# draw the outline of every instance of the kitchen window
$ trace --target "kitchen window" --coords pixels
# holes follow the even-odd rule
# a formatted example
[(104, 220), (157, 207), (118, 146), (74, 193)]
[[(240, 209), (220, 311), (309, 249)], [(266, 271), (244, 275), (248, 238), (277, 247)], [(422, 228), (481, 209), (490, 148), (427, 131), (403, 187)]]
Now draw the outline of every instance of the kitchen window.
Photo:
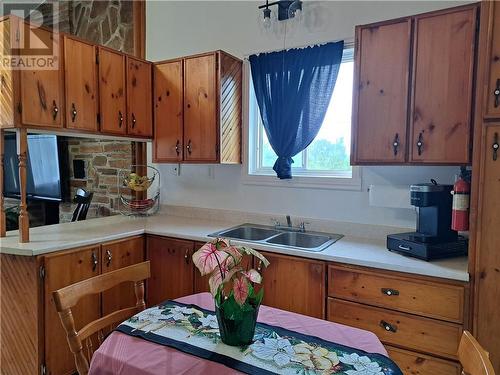
[(318, 135), (308, 147), (293, 158), (292, 170), (294, 176), (292, 180), (278, 180), (272, 168), (277, 157), (269, 143), (262, 122), (254, 92), (250, 74), (248, 75), (249, 89), (248, 154), (247, 172), (244, 179), (247, 183), (276, 185), (296, 187), (308, 187), (354, 189), (361, 189), (360, 168), (350, 167), (351, 125), (353, 76), (354, 65), (352, 48), (345, 48), (336, 83), (326, 115)]

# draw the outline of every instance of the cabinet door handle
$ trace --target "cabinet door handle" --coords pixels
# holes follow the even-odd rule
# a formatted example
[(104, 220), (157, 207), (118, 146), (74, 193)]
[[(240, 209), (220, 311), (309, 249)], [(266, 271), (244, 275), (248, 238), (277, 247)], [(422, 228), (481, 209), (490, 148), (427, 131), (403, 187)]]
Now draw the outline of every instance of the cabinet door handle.
[(121, 111), (122, 110), (119, 110), (118, 117), (119, 122), (118, 124), (120, 129), (122, 127), (123, 121), (124, 120), (123, 115)]
[(400, 134), (396, 133), (393, 142), (393, 150), (394, 156), (397, 156), (399, 145), (399, 135)]
[(189, 140), (187, 146), (186, 145), (188, 153), (191, 154), (192, 152), (191, 140)]
[(132, 113), (132, 129), (134, 129), (136, 124), (136, 118), (134, 113)]
[(259, 261), (257, 269), (260, 273), (262, 270), (262, 261)]
[(397, 333), (397, 326), (394, 325), (387, 322), (383, 320), (380, 321), (380, 326), (385, 330), (389, 332)]
[(389, 296), (396, 296), (400, 294), (398, 290), (393, 289), (389, 288), (381, 288), (381, 289), (382, 294)]
[(77, 116), (77, 112), (76, 108), (75, 103), (72, 103), (72, 108), (71, 112), (72, 122), (75, 122)]
[(423, 134), (421, 131), (419, 134), (418, 140), (416, 144), (417, 145), (418, 153), (419, 156), (422, 155), (423, 147), (424, 143), (423, 142)]
[(55, 121), (57, 117), (59, 110), (57, 105), (54, 99), (53, 104), (53, 108), (52, 112), (53, 116), (53, 120)]
[(112, 252), (110, 250), (106, 250), (107, 267), (109, 267), (111, 265), (112, 257)]
[(179, 156), (180, 154), (180, 142), (181, 141), (177, 140), (175, 147), (176, 154)]
[(494, 138), (492, 146), (492, 150), (493, 154), (492, 155), (493, 161), (496, 161), (498, 157), (498, 151), (500, 147), (499, 141), (499, 137), (497, 132), (494, 133)]
[(496, 108), (500, 105), (500, 79), (499, 77), (496, 81), (496, 87), (493, 93), (495, 98), (494, 105), (495, 109)]
[(186, 251), (184, 256), (186, 264), (189, 264), (190, 263), (189, 258), (189, 252), (191, 251), (187, 250)]
[(91, 261), (92, 267), (92, 271), (95, 272), (97, 268), (98, 262), (97, 256), (95, 252), (92, 252)]

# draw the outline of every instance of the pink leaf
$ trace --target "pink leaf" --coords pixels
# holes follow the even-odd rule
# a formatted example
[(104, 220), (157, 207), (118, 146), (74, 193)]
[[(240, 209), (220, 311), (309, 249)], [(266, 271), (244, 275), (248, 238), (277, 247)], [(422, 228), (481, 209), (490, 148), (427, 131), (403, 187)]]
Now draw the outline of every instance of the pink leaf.
[(241, 253), (236, 246), (229, 246), (227, 247), (222, 249), (222, 250), (230, 255), (234, 260), (235, 264), (238, 264), (241, 260), (243, 255)]
[(244, 304), (248, 296), (249, 290), (249, 285), (247, 280), (246, 277), (242, 276), (234, 281), (233, 289), (234, 295), (235, 300), (240, 306)]
[[(211, 294), (214, 296), (216, 295), (219, 288), (222, 284), (226, 282), (227, 275), (233, 271), (230, 268), (233, 262), (232, 258), (228, 257), (225, 261), (221, 263), (221, 267), (216, 267), (212, 273), (209, 278), (209, 285)], [(222, 269), (222, 274), (220, 273)]]
[(251, 282), (258, 283), (260, 284), (262, 280), (262, 277), (258, 271), (254, 269), (250, 269), (249, 271), (242, 272), (243, 275), (248, 278)]
[(240, 267), (236, 267), (229, 269), (225, 274), (225, 279), (224, 277), (223, 283), (229, 282), (233, 276), (239, 272), (243, 271), (244, 270)]
[(229, 255), (225, 252), (217, 249), (216, 245), (213, 243), (206, 243), (196, 252), (192, 255), (193, 262), (199, 270), (202, 276), (209, 274), (219, 267), (219, 264), (223, 263)]

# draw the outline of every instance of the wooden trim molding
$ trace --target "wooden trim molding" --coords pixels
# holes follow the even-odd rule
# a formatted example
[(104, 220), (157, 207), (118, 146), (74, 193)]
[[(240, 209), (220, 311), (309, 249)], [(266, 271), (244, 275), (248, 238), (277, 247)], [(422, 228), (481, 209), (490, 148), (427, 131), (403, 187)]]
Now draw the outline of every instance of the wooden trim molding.
[(6, 237), (6, 218), (4, 206), (4, 200), (3, 189), (4, 181), (3, 170), (4, 148), (4, 130), (0, 129), (0, 237)]
[(146, 0), (137, 0), (133, 2), (133, 15), (134, 19), (133, 23), (134, 45), (134, 54), (138, 57), (144, 59), (146, 54), (145, 48), (146, 44)]

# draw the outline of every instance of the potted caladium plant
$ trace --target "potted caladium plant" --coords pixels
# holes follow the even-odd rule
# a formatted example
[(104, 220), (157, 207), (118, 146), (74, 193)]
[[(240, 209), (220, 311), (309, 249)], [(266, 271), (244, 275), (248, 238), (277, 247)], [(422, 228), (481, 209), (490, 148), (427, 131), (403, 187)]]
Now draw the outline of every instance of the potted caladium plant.
[(262, 287), (258, 292), (254, 289), (254, 284), (260, 284), (262, 280), (261, 274), (256, 269), (246, 269), (242, 266), (244, 258), (253, 256), (257, 258), (265, 268), (269, 265), (268, 260), (254, 249), (242, 246), (231, 246), (228, 240), (218, 238), (212, 242), (208, 242), (193, 254), (193, 262), (199, 270), (202, 276), (208, 275), (210, 290), (215, 300), (216, 313), (221, 339), (225, 344), (236, 346), (248, 345), (252, 343), (259, 309), (263, 296), (264, 291)]

